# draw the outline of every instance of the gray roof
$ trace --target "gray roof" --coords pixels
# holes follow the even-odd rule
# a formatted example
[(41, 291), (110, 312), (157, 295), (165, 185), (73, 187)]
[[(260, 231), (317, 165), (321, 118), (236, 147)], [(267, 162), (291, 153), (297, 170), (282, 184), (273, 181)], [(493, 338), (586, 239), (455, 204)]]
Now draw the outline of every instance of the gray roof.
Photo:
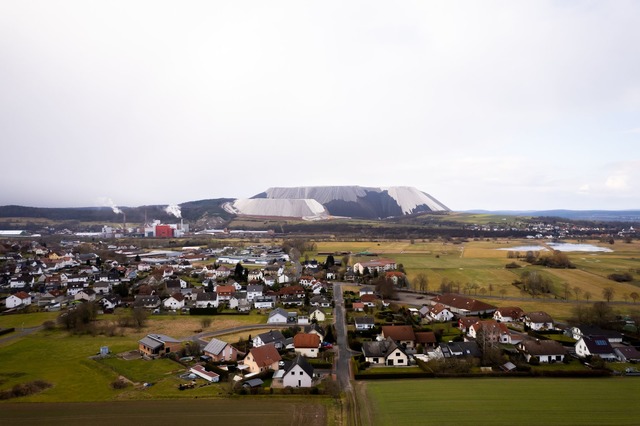
[(282, 342), (286, 339), (285, 338), (281, 332), (277, 330), (271, 330), (271, 331), (264, 333), (258, 335), (257, 337), (259, 337), (262, 342), (266, 344), (274, 342)]
[(200, 293), (197, 293), (196, 298), (197, 301), (212, 301), (217, 300), (217, 293), (213, 292), (204, 292)]
[(203, 351), (209, 353), (211, 353), (215, 355), (219, 355), (228, 344), (228, 343), (225, 342), (217, 339), (216, 338), (212, 338), (210, 342), (206, 345)]
[(364, 316), (362, 317), (355, 317), (354, 322), (357, 324), (374, 324), (374, 318), (372, 317)]
[(474, 341), (469, 342), (461, 342), (441, 343), (439, 346), (445, 358), (448, 358), (456, 356), (465, 356), (480, 357), (481, 353), (477, 343)]
[(166, 342), (173, 343), (179, 343), (180, 341), (166, 335), (160, 334), (149, 334), (138, 342), (153, 349), (163, 346)]
[(362, 347), (362, 351), (365, 357), (381, 357), (385, 358), (395, 350), (398, 349), (404, 353), (404, 352), (392, 339), (388, 338), (381, 341), (375, 341), (363, 342)]
[(604, 355), (613, 354), (614, 352), (613, 348), (608, 340), (606, 336), (583, 336), (582, 339), (587, 347), (589, 351), (592, 355)]
[(288, 318), (288, 312), (281, 308), (276, 308), (269, 313), (269, 318), (271, 318), (276, 315), (279, 314), (286, 318)]
[(313, 377), (314, 369), (309, 363), (304, 356), (299, 354), (291, 363), (286, 369), (285, 375), (287, 374), (297, 365), (301, 367), (303, 371), (311, 377)]

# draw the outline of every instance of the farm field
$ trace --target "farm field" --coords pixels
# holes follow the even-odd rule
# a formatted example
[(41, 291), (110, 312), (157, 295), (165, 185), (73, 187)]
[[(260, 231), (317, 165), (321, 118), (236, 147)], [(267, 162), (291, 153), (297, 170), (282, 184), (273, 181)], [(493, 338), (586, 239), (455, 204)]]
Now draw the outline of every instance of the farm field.
[(637, 425), (640, 412), (635, 402), (640, 391), (640, 379), (627, 377), (623, 378), (591, 379), (547, 379), (527, 378), (497, 379), (493, 378), (479, 379), (420, 379), (360, 382), (356, 386), (364, 386), (366, 397), (360, 396), (360, 407), (363, 424), (386, 425), (412, 425), (426, 422), (430, 424), (462, 424), (495, 425), (530, 424), (563, 425), (571, 424), (592, 425), (614, 424), (621, 425)]
[(326, 399), (319, 399), (315, 401), (308, 397), (304, 399), (293, 397), (282, 398), (274, 397), (264, 398), (242, 397), (244, 398), (209, 400), (149, 401), (93, 403), (41, 403), (37, 404), (23, 403), (0, 404), (6, 424), (19, 425), (60, 424), (69, 425), (100, 425), (127, 424), (147, 425), (156, 424), (187, 424), (192, 425), (233, 424), (238, 426), (259, 424), (264, 425), (297, 425), (320, 426), (337, 424), (336, 411)]
[[(473, 294), (474, 297), (482, 298), (482, 294), (515, 298), (524, 298), (519, 289), (511, 284), (525, 270), (537, 270), (553, 281), (555, 297), (561, 298), (565, 296), (564, 288), (566, 283), (572, 288), (579, 287), (581, 297), (588, 292), (592, 301), (603, 300), (602, 291), (605, 287), (611, 287), (616, 291), (612, 301), (622, 302), (628, 293), (640, 291), (640, 274), (633, 272), (634, 280), (630, 283), (618, 283), (608, 279), (607, 275), (616, 272), (627, 272), (640, 269), (640, 242), (627, 243), (619, 242), (613, 245), (591, 241), (587, 243), (612, 249), (614, 252), (567, 252), (569, 259), (576, 265), (577, 269), (555, 269), (533, 266), (521, 261), (515, 261), (523, 268), (506, 270), (505, 265), (515, 260), (508, 258), (508, 250), (497, 250), (533, 244), (540, 245), (545, 241), (517, 240), (479, 240), (455, 244), (438, 241), (394, 241), (366, 242), (317, 242), (317, 252), (344, 251), (360, 252), (367, 251), (391, 258), (404, 266), (410, 283), (420, 273), (425, 274), (429, 281), (429, 290), (437, 291), (443, 279), (460, 283), (461, 293), (467, 283), (479, 285)], [(372, 258), (352, 255), (351, 263)], [(312, 253), (321, 262), (325, 257)], [(576, 299), (572, 291), (568, 299)]]

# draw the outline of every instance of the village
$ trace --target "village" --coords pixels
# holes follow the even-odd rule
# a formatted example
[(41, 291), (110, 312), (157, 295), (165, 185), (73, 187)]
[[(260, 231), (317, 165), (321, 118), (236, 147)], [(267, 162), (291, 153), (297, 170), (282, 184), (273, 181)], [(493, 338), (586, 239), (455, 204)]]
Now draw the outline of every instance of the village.
[[(244, 326), (254, 332), (248, 340), (224, 341), (225, 330), (197, 333), (186, 339), (152, 331), (138, 341), (137, 348), (115, 355), (106, 347), (100, 348), (100, 357), (118, 356), (129, 361), (168, 358), (185, 367), (179, 386), (181, 390), (228, 381), (237, 392), (262, 392), (267, 389), (301, 389), (331, 392), (336, 376), (345, 375), (359, 379), (376, 378), (382, 373), (394, 378), (425, 377), (455, 374), (491, 374), (593, 376), (614, 374), (638, 374), (631, 364), (640, 361), (640, 353), (622, 331), (636, 329), (632, 319), (618, 320), (616, 330), (611, 323), (566, 324), (541, 311), (527, 312), (515, 305), (498, 307), (458, 293), (420, 293), (408, 288), (404, 268), (393, 260), (368, 253), (328, 253), (323, 260), (291, 258), (281, 247), (264, 244), (213, 249), (195, 246), (171, 250), (138, 249), (135, 245), (106, 247), (87, 242), (49, 248), (31, 240), (3, 244), (0, 290), (4, 293), (2, 316), (41, 311), (59, 313), (58, 326), (70, 332), (89, 332), (93, 320), (125, 312), (140, 323), (155, 315), (202, 318), (203, 324), (224, 316), (259, 315), (259, 323)], [(338, 357), (344, 357), (352, 368), (339, 372)], [(397, 294), (412, 298), (412, 303), (399, 303)], [(617, 362), (626, 368), (608, 368)], [(93, 312), (86, 320), (82, 312)]]

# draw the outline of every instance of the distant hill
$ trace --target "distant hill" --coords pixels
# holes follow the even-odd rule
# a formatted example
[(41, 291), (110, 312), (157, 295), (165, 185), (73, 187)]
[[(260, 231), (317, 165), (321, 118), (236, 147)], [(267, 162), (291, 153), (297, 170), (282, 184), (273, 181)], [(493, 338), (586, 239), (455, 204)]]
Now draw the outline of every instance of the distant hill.
[[(168, 221), (177, 219), (175, 215), (167, 212), (166, 205), (153, 205), (134, 207), (117, 207), (123, 214), (114, 212), (113, 208), (109, 207), (50, 208), (30, 207), (10, 205), (8, 206), (0, 206), (0, 218), (39, 218), (60, 221), (105, 222), (121, 222), (125, 220), (129, 223), (142, 223), (146, 220), (150, 221), (154, 219)], [(221, 207), (225, 202), (233, 201), (233, 199), (212, 199), (208, 200), (192, 201), (178, 205), (182, 218), (191, 221), (196, 221), (206, 217), (218, 216), (227, 219), (232, 216)]]
[(515, 216), (548, 217), (555, 217), (576, 220), (599, 221), (609, 221), (632, 222), (640, 221), (640, 210), (568, 210), (558, 209), (556, 210), (501, 210), (497, 211), (481, 210), (469, 210), (464, 213), (490, 214), (498, 215)]

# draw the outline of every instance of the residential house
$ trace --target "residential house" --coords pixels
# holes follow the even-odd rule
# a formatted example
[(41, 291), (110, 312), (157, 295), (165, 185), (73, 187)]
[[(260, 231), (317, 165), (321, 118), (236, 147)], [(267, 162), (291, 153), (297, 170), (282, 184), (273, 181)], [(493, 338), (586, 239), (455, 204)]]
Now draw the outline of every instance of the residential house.
[(310, 324), (305, 326), (304, 325), (303, 332), (309, 334), (314, 334), (318, 335), (321, 342), (324, 341), (325, 333), (325, 331), (320, 325), (316, 324)]
[(185, 298), (183, 294), (178, 291), (171, 296), (164, 300), (163, 304), (164, 308), (172, 310), (177, 310), (182, 309), (185, 305)]
[(355, 326), (356, 331), (361, 331), (373, 329), (375, 325), (373, 317), (365, 316), (361, 316), (363, 317), (356, 317), (354, 318)]
[(365, 361), (373, 365), (401, 366), (405, 366), (409, 365), (409, 357), (401, 346), (399, 346), (392, 338), (386, 338), (385, 340), (377, 341), (365, 341), (362, 345), (362, 352), (365, 358)]
[(6, 308), (9, 309), (19, 307), (25, 307), (31, 304), (31, 297), (27, 292), (21, 291), (9, 296), (5, 300)]
[(284, 287), (279, 290), (278, 294), (281, 299), (286, 298), (291, 298), (304, 299), (305, 293), (304, 288), (299, 285), (293, 285)]
[(392, 325), (390, 326), (382, 326), (382, 331), (381, 335), (383, 339), (391, 338), (393, 340), (400, 346), (405, 349), (414, 349), (416, 337), (412, 326), (408, 325)]
[(201, 292), (196, 294), (196, 298), (195, 303), (196, 308), (205, 308), (218, 307), (217, 293), (213, 292)]
[(529, 329), (537, 331), (544, 330), (550, 330), (554, 329), (553, 320), (550, 315), (542, 311), (536, 312), (531, 312), (524, 315), (524, 320), (525, 326), (531, 328)]
[(360, 302), (353, 302), (352, 304), (352, 308), (354, 311), (355, 312), (363, 312), (365, 307), (364, 303)]
[(597, 326), (581, 325), (570, 328), (571, 337), (575, 340), (579, 340), (582, 336), (602, 336), (606, 337), (608, 341), (612, 344), (618, 344), (622, 343), (623, 336), (620, 332), (612, 330), (603, 329)]
[(232, 298), (229, 302), (229, 307), (237, 310), (240, 312), (249, 312), (251, 309), (251, 303), (247, 300), (245, 292), (237, 292)]
[(235, 287), (232, 285), (218, 285), (215, 289), (216, 294), (217, 292), (217, 297), (218, 303), (226, 302), (230, 300), (233, 296), (236, 291)]
[(480, 319), (479, 317), (460, 317), (458, 320), (458, 327), (461, 332), (466, 334), (471, 326), (481, 320)]
[(309, 317), (312, 321), (314, 320), (318, 322), (324, 322), (326, 318), (326, 316), (325, 312), (318, 308), (314, 308), (316, 309), (311, 310), (309, 316)]
[(254, 308), (259, 309), (270, 309), (274, 308), (275, 304), (275, 296), (263, 296), (261, 297), (255, 297), (253, 301)]
[(88, 288), (80, 291), (74, 295), (74, 300), (81, 301), (89, 302), (97, 300), (96, 299), (96, 292), (93, 290)]
[(101, 295), (105, 295), (111, 293), (112, 289), (112, 283), (106, 282), (98, 282), (93, 285), (93, 289), (95, 293)]
[(254, 300), (255, 299), (263, 296), (264, 286), (259, 284), (249, 284), (247, 287), (247, 300), (253, 302)]
[(281, 332), (277, 330), (271, 330), (268, 332), (259, 334), (253, 338), (252, 342), (254, 347), (258, 347), (263, 346), (269, 344), (273, 344), (276, 349), (282, 349), (284, 346), (285, 338)]
[(415, 335), (416, 341), (416, 345), (421, 345), (425, 349), (434, 349), (437, 345), (437, 339), (435, 333), (431, 331), (432, 332), (416, 332)]
[(440, 303), (445, 306), (454, 314), (465, 316), (477, 316), (487, 314), (492, 314), (497, 309), (495, 306), (470, 298), (456, 294), (446, 293), (432, 298), (429, 302), (432, 306)]
[(204, 347), (203, 351), (204, 355), (211, 357), (213, 361), (218, 362), (235, 362), (238, 357), (238, 350), (230, 344), (226, 342), (219, 340), (213, 337), (210, 342)]
[(161, 299), (156, 295), (152, 295), (148, 296), (144, 295), (136, 295), (134, 301), (134, 307), (140, 307), (148, 309), (155, 309), (161, 306)]
[(474, 340), (470, 342), (458, 342), (440, 343), (434, 352), (435, 358), (465, 358), (470, 357), (477, 358), (481, 356), (482, 354), (478, 345)]
[(285, 366), (285, 371), (282, 379), (284, 387), (300, 388), (301, 387), (311, 387), (313, 382), (314, 369), (308, 362), (304, 356), (298, 355), (292, 362)]
[[(467, 329), (467, 334), (470, 338), (477, 339), (482, 338), (484, 342), (510, 344), (515, 343), (509, 330), (505, 324), (492, 320), (482, 320), (475, 323)], [(520, 340), (517, 336), (515, 340)]]
[(104, 296), (100, 301), (104, 310), (108, 310), (112, 311), (121, 304), (121, 297), (117, 295), (114, 295), (111, 294)]
[(80, 291), (84, 290), (85, 287), (83, 283), (69, 283), (67, 286), (67, 295), (70, 296), (74, 296)]
[(372, 295), (376, 292), (374, 292), (374, 288), (370, 286), (362, 286), (359, 290), (359, 296), (361, 297), (368, 294)]
[(313, 333), (297, 333), (293, 338), (293, 343), (295, 352), (300, 355), (303, 355), (309, 358), (317, 358), (321, 342), (320, 338), (317, 334)]
[(215, 275), (217, 279), (224, 279), (228, 278), (231, 274), (232, 273), (231, 269), (223, 265), (220, 265), (215, 271)]
[(576, 342), (575, 347), (576, 355), (581, 358), (584, 358), (597, 355), (604, 360), (609, 361), (617, 361), (617, 356), (606, 336), (583, 336)]
[(632, 346), (617, 346), (613, 348), (617, 358), (621, 362), (628, 362), (635, 363), (640, 362), (640, 351)]
[(331, 300), (327, 297), (323, 295), (317, 295), (312, 297), (311, 297), (309, 303), (311, 306), (327, 308), (331, 307)]
[(517, 345), (517, 349), (523, 354), (527, 362), (531, 362), (531, 360), (535, 358), (540, 363), (547, 363), (562, 362), (566, 356), (567, 352), (563, 345), (557, 341), (549, 340), (529, 339), (531, 340), (524, 340)]
[(269, 324), (287, 324), (288, 320), (288, 312), (281, 308), (277, 308), (275, 309), (269, 313), (269, 316), (267, 322)]
[(258, 282), (262, 280), (263, 280), (264, 274), (262, 270), (258, 269), (253, 269), (248, 272), (248, 276), (247, 278), (249, 282), (255, 281)]
[(365, 268), (369, 270), (370, 274), (376, 271), (379, 273), (397, 269), (397, 265), (395, 261), (391, 259), (380, 258), (368, 261), (355, 263), (352, 268), (353, 270), (358, 272), (361, 276), (365, 272)]
[(429, 316), (432, 320), (440, 322), (446, 322), (450, 321), (454, 318), (454, 314), (443, 304), (439, 303), (429, 308)]
[(302, 275), (304, 276), (301, 276), (299, 281), (300, 285), (307, 287), (310, 287), (315, 280), (315, 278), (311, 276), (307, 275)]
[(154, 357), (167, 354), (173, 352), (175, 352), (181, 348), (182, 342), (165, 335), (159, 334), (149, 334), (139, 341), (139, 350), (141, 354), (151, 357)]
[(217, 373), (208, 371), (201, 365), (196, 365), (190, 368), (190, 372), (201, 378), (210, 382), (215, 383), (219, 382), (220, 377)]
[(376, 295), (372, 294), (366, 294), (362, 296), (361, 295), (360, 301), (367, 307), (374, 308), (379, 300), (380, 300)]
[(269, 343), (261, 346), (253, 347), (243, 361), (243, 364), (246, 365), (251, 373), (259, 373), (271, 370), (272, 371), (277, 371), (281, 360), (280, 354), (273, 343)]
[(507, 323), (519, 321), (523, 316), (525, 312), (521, 308), (517, 307), (503, 307), (496, 310), (493, 315), (493, 319), (499, 322), (509, 322)]

